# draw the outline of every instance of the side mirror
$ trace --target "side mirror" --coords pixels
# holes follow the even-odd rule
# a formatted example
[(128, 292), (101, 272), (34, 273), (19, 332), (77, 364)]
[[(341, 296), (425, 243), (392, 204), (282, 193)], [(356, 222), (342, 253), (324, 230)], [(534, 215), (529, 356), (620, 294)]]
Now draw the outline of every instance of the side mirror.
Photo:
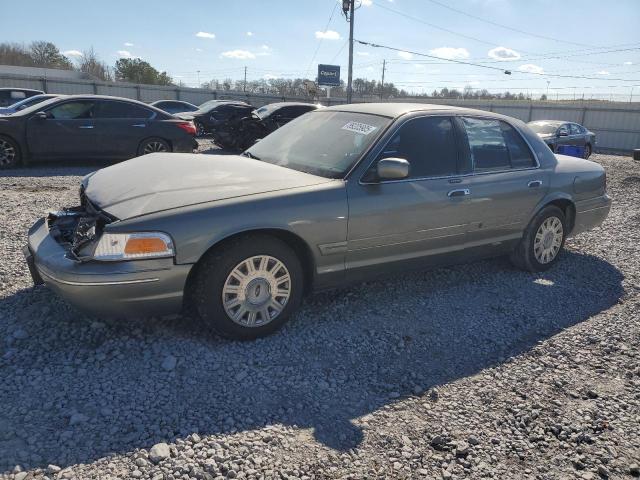
[(47, 113), (43, 111), (39, 111), (41, 112), (37, 112), (34, 116), (34, 118), (36, 118), (40, 120), (45, 120), (49, 117)]
[(407, 178), (409, 176), (410, 164), (407, 160), (399, 158), (384, 158), (379, 160), (376, 167), (378, 179), (383, 180), (394, 180)]

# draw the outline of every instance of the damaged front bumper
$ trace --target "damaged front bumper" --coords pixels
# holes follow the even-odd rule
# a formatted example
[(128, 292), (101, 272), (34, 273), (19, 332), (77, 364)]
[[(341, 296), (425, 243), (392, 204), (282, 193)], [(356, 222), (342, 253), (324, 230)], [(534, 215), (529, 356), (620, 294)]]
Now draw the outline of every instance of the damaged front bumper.
[(149, 259), (134, 261), (110, 262), (89, 261), (80, 259), (72, 244), (62, 242), (55, 228), (50, 229), (47, 218), (41, 218), (30, 229), (28, 235), (28, 244), (24, 249), (25, 257), (35, 284), (43, 284), (82, 310), (100, 316), (133, 317), (170, 315), (181, 312), (186, 281), (191, 265), (175, 265), (172, 258)]

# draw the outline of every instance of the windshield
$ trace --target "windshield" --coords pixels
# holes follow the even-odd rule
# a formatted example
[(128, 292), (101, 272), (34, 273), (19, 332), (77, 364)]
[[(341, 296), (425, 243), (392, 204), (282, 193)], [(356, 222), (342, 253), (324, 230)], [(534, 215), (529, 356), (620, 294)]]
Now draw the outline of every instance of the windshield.
[(533, 122), (528, 124), (528, 125), (535, 133), (540, 134), (555, 134), (559, 124), (554, 123), (544, 122)]
[(367, 114), (332, 111), (317, 111), (297, 118), (269, 135), (247, 150), (246, 155), (259, 160), (304, 172), (330, 178), (342, 178), (379, 135), (391, 122), (390, 118)]

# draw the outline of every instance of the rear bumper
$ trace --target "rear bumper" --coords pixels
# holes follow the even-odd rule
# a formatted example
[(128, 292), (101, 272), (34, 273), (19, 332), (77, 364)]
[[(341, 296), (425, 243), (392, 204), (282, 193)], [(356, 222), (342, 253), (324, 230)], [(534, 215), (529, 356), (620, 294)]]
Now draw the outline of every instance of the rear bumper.
[(185, 283), (192, 265), (174, 265), (172, 259), (166, 259), (120, 262), (78, 262), (67, 257), (65, 248), (56, 242), (49, 234), (45, 218), (37, 221), (29, 230), (28, 243), (24, 250), (25, 256), (35, 283), (43, 283), (53, 291), (83, 311), (100, 316), (134, 317), (170, 315), (181, 312)]
[(589, 230), (600, 225), (606, 219), (611, 207), (611, 199), (607, 194), (587, 200), (576, 202), (576, 215), (574, 227), (570, 235), (575, 235)]
[(198, 148), (198, 144), (195, 137), (187, 136), (189, 137), (182, 138), (173, 142), (172, 147), (172, 151), (180, 153), (191, 153)]

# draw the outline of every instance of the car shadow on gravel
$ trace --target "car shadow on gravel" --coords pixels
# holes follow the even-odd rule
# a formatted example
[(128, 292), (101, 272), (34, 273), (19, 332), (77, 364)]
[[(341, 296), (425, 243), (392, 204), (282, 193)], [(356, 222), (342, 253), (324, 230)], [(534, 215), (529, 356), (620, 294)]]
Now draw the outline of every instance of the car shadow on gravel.
[[(398, 401), (509, 361), (564, 329), (584, 321), (617, 303), (624, 296), (621, 271), (596, 256), (567, 252), (552, 270), (537, 276), (513, 269), (506, 260), (500, 259), (406, 275), (314, 295), (282, 332), (254, 342), (242, 343), (209, 337), (194, 320), (179, 318), (171, 320), (99, 321), (84, 316), (44, 288), (25, 289), (0, 300), (0, 332), (6, 341), (0, 350), (1, 393), (0, 430), (0, 473), (18, 464), (30, 468), (55, 464), (62, 467), (185, 437), (195, 431), (202, 435), (225, 435), (280, 424), (308, 429), (318, 442), (341, 452), (358, 446), (364, 438), (359, 418), (392, 406)], [(264, 441), (280, 442), (282, 438), (262, 433)]]

